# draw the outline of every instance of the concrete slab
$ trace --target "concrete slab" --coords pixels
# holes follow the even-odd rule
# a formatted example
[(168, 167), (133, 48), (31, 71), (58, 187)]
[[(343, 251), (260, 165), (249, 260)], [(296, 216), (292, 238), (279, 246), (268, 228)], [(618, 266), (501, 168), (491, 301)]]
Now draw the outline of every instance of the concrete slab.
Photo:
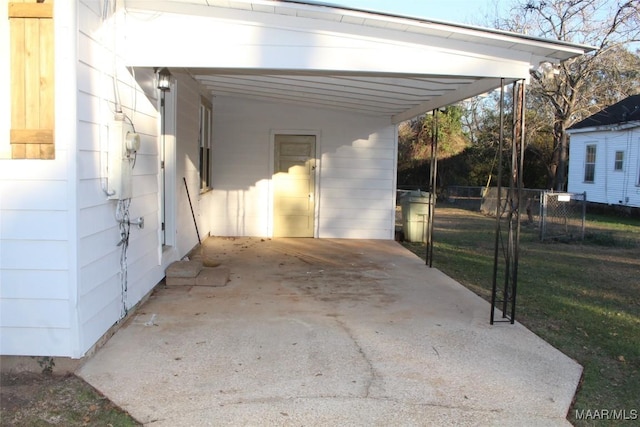
[(581, 367), (518, 323), (488, 325), (489, 304), (436, 269), (428, 269), (420, 259), (395, 242), (327, 239), (233, 239), (211, 238), (205, 243), (208, 259), (230, 270), (230, 281), (226, 287), (167, 287), (158, 289), (133, 318), (78, 370), (78, 374), (141, 422), (155, 426), (248, 425), (443, 425), (503, 425), (568, 426), (566, 415), (581, 376)]

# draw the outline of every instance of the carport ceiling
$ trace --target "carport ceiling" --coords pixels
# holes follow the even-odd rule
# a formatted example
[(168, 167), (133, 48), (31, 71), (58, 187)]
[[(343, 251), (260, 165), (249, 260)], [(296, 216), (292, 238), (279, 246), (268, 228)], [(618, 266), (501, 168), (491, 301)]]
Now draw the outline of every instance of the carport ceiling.
[(305, 75), (277, 72), (258, 73), (205, 69), (190, 69), (189, 73), (214, 95), (239, 97), (249, 99), (272, 101), (322, 108), (326, 108), (393, 117), (397, 117), (423, 104), (434, 102), (434, 108), (447, 99), (454, 101), (462, 89), (471, 85), (484, 89), (496, 86), (497, 81), (493, 79), (485, 79), (486, 85), (478, 86), (478, 79), (459, 77), (441, 77), (431, 76), (427, 78), (415, 76), (374, 76), (362, 74), (324, 75)]

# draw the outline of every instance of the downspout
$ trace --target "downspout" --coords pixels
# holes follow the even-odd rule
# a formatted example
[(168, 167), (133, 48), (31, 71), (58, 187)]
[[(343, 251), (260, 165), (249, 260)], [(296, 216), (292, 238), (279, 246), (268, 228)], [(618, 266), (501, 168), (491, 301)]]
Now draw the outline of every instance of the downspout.
[[(604, 138), (604, 199), (607, 204), (611, 203), (609, 199), (608, 188), (608, 138), (606, 135)], [(596, 165), (594, 168), (594, 184), (596, 181), (595, 174), (597, 170), (597, 147), (596, 149)]]
[(627, 139), (626, 148), (623, 160), (623, 186), (622, 199), (625, 205), (627, 205), (629, 201), (629, 196), (628, 198), (630, 183), (631, 169), (630, 165), (631, 149), (632, 134), (633, 130), (629, 130), (627, 133)]

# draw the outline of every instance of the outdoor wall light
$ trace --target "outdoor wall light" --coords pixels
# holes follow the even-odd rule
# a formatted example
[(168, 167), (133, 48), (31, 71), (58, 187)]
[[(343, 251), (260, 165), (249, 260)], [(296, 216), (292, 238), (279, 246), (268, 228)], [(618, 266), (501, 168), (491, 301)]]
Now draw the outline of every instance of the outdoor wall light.
[(163, 92), (170, 90), (171, 79), (172, 75), (165, 66), (157, 71), (157, 88)]

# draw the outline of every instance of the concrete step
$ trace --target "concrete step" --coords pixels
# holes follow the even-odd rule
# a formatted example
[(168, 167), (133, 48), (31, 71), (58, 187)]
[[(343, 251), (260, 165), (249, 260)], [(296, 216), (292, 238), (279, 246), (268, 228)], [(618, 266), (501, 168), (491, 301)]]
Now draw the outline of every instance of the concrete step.
[(198, 260), (191, 260), (187, 261), (177, 261), (172, 263), (165, 272), (167, 286), (194, 285), (196, 278), (204, 267), (202, 261)]
[(230, 269), (221, 266), (213, 267), (204, 267), (202, 260), (192, 260), (187, 261), (177, 261), (171, 264), (167, 269), (165, 273), (167, 286), (209, 286), (216, 287), (225, 286), (230, 279)]
[(227, 267), (220, 266), (216, 267), (204, 267), (195, 280), (195, 286), (205, 286), (220, 287), (224, 286), (229, 282), (230, 278), (230, 271)]

